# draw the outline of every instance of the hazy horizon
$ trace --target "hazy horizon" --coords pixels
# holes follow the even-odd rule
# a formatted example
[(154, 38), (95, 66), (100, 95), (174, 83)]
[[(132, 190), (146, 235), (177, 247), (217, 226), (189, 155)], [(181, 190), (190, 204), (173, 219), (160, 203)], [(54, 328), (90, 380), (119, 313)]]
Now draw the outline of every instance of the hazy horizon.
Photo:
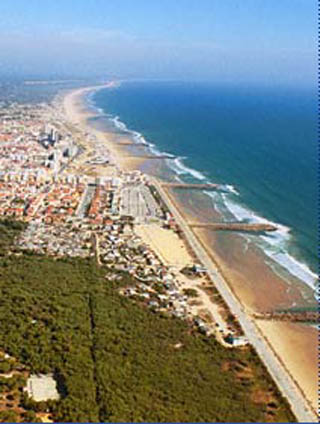
[(229, 0), (225, 2), (214, 0), (182, 0), (174, 2), (163, 0), (160, 4), (143, 0), (131, 1), (127, 0), (106, 2), (102, 0), (83, 1), (57, 0), (53, 2), (34, 0), (22, 0), (13, 3), (8, 0), (0, 2), (0, 76), (15, 78), (82, 78), (155, 79), (184, 80), (259, 84), (275, 86), (286, 84), (298, 87), (315, 86), (317, 78), (317, 2), (313, 0), (268, 0)]

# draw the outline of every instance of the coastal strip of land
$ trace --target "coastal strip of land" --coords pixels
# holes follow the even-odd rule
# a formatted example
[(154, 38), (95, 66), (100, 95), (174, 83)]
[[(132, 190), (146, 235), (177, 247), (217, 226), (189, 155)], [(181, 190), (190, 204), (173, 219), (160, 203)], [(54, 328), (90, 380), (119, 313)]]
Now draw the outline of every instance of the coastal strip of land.
[[(311, 405), (292, 376), (286, 368), (276, 352), (277, 347), (271, 345), (265, 337), (265, 329), (260, 326), (258, 327), (243, 305), (230, 289), (230, 288), (208, 254), (186, 222), (176, 206), (172, 201), (167, 192), (156, 179), (152, 181), (161, 197), (167, 205), (187, 240), (192, 249), (198, 258), (208, 270), (209, 275), (233, 313), (239, 321), (244, 331), (250, 342), (255, 348), (282, 392), (287, 398), (298, 420), (303, 422), (308, 421), (316, 421), (315, 406)], [(110, 152), (119, 169), (133, 169), (144, 160), (143, 156), (135, 158), (129, 157), (126, 153), (125, 147), (125, 142), (117, 143), (112, 133), (105, 133), (102, 131), (94, 130), (88, 123), (88, 119), (91, 115), (87, 110), (83, 100), (83, 96), (92, 89), (88, 88), (75, 91), (64, 97), (64, 104), (66, 111), (73, 123), (80, 123), (87, 132), (93, 133), (103, 141)]]

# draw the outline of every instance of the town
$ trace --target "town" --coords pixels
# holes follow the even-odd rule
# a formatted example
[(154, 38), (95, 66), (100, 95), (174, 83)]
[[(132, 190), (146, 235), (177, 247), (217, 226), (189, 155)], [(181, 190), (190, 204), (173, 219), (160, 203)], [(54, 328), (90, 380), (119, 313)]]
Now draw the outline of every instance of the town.
[[(13, 104), (0, 110), (1, 121), (0, 129), (2, 148), (0, 154), (0, 215), (5, 218), (13, 218), (27, 223), (26, 229), (16, 241), (14, 254), (25, 251), (61, 257), (95, 257), (98, 264), (104, 266), (116, 278), (121, 278), (121, 272), (130, 273), (136, 282), (135, 286), (121, 288), (121, 293), (161, 313), (171, 314), (186, 320), (204, 334), (215, 335), (222, 344), (228, 347), (247, 345), (247, 340), (243, 336), (239, 326), (206, 274), (206, 270), (191, 255), (186, 253), (186, 260), (178, 265), (166, 260), (147, 242), (146, 233), (153, 227), (186, 248), (177, 224), (156, 189), (151, 178), (138, 171), (124, 171), (118, 168), (106, 148), (95, 136), (70, 125), (63, 116), (61, 105), (24, 106)], [(101, 176), (78, 172), (84, 168), (88, 170), (98, 166), (109, 169)], [(86, 149), (80, 141), (87, 140), (92, 149)], [(212, 290), (216, 292), (216, 299), (212, 306)]]

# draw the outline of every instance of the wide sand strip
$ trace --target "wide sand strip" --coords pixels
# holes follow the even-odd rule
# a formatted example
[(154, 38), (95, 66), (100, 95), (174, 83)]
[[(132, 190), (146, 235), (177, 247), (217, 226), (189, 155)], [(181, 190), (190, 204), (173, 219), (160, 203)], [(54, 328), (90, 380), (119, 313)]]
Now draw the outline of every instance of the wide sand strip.
[(140, 236), (146, 244), (147, 243), (153, 251), (155, 251), (164, 263), (169, 266), (174, 266), (180, 269), (188, 265), (192, 265), (193, 261), (191, 256), (188, 252), (184, 243), (177, 234), (170, 230), (162, 228), (157, 224), (150, 224), (146, 225), (137, 225), (135, 229), (136, 234)]
[(264, 335), (281, 358), (283, 363), (300, 386), (306, 396), (312, 403), (316, 410), (318, 407), (318, 350), (317, 346), (318, 340), (318, 330), (313, 327), (296, 323), (258, 320), (257, 323)]

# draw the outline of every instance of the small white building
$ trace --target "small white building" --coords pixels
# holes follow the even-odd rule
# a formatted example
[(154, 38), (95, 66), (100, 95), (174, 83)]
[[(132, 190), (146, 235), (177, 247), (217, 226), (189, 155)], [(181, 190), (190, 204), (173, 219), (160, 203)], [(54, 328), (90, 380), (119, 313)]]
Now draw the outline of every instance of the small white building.
[(28, 378), (27, 383), (26, 390), (29, 396), (37, 402), (51, 400), (59, 400), (59, 394), (57, 390), (57, 385), (55, 380), (51, 374), (44, 375), (42, 374), (37, 375), (33, 374)]
[(230, 335), (227, 340), (232, 346), (237, 347), (244, 346), (248, 344), (249, 342), (247, 338), (243, 336), (236, 337), (232, 335)]

